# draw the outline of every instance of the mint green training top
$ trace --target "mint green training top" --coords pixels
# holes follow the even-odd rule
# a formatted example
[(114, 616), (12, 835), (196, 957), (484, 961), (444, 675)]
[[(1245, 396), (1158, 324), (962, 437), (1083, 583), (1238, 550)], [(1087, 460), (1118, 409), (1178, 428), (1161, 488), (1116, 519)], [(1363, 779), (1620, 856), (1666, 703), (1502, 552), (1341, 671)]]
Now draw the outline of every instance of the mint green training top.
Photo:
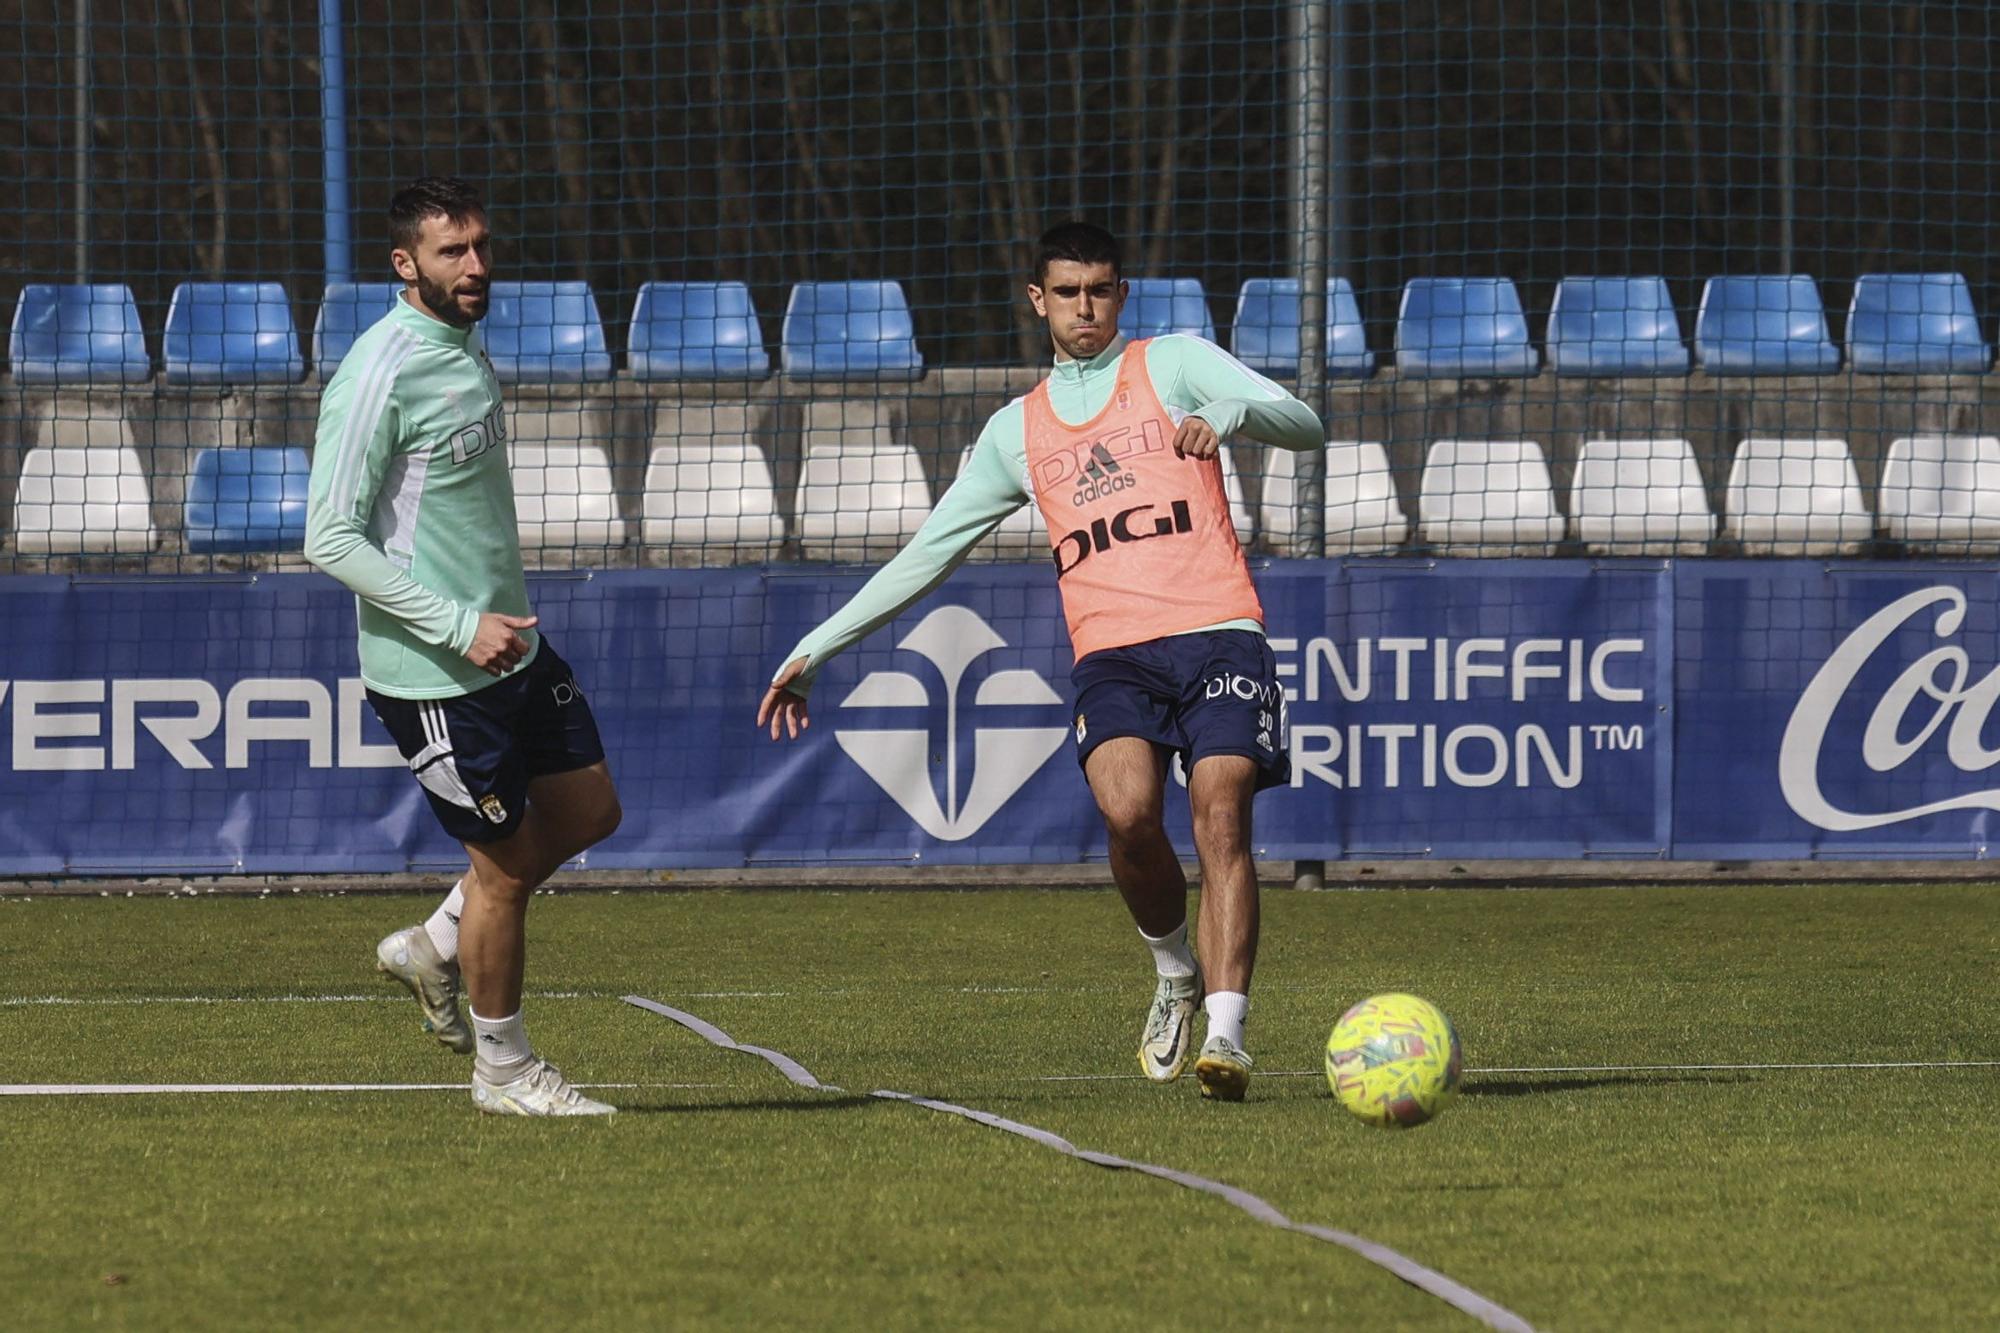
[[(1026, 463), (1024, 395), (990, 417), (956, 479), (905, 548), (879, 570), (838, 612), (810, 633), (783, 659), (778, 669), (803, 656), (808, 663), (788, 689), (804, 697), (817, 671), (829, 660), (934, 590), (1010, 514), (1033, 499)], [(1189, 334), (1154, 337), (1145, 347), (1145, 367), (1160, 402), (1177, 426), (1187, 415), (1201, 416), (1223, 440), (1238, 435), (1296, 452), (1324, 447), (1324, 433), (1315, 411), (1211, 342)], [(1122, 335), (1090, 361), (1056, 360), (1049, 381), (1050, 405), (1062, 421), (1087, 422), (1105, 407), (1116, 382), (1117, 364), (1129, 343)], [(1185, 632), (1263, 628), (1252, 620), (1234, 620)]]
[[(466, 659), (481, 612), (529, 615), (498, 381), (475, 329), (452, 327), (416, 309), (399, 296), (391, 312), (359, 337), (322, 394), (311, 473), (305, 553), (310, 561), (356, 593), (361, 675), (367, 687), (394, 698), (431, 699), (467, 695), (499, 680)], [(519, 630), (531, 650), (515, 670), (525, 668), (540, 644), (534, 629)]]

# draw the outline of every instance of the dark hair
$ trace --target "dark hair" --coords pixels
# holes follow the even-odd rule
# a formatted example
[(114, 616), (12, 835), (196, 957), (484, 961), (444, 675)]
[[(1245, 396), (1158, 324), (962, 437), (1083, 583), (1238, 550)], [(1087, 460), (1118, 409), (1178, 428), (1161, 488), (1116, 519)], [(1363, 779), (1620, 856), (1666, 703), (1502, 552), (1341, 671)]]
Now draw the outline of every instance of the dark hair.
[(1119, 243), (1111, 233), (1095, 225), (1081, 221), (1067, 221), (1050, 228), (1040, 237), (1035, 276), (1036, 285), (1044, 284), (1049, 266), (1052, 262), (1066, 261), (1084, 264), (1110, 263), (1115, 275), (1121, 271), (1121, 257)]
[(424, 219), (441, 216), (455, 224), (463, 224), (471, 217), (484, 214), (484, 205), (477, 192), (464, 181), (450, 177), (424, 177), (413, 182), (395, 195), (388, 209), (389, 236), (394, 247), (408, 251), (415, 248)]

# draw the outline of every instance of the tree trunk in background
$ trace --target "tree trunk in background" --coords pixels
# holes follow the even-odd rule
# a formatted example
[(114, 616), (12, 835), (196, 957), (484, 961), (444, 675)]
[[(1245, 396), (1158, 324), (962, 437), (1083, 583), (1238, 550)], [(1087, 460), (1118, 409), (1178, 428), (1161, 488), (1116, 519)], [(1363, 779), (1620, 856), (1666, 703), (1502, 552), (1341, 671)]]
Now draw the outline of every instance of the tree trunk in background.
[(586, 277), (590, 269), (590, 239), (594, 231), (585, 104), (579, 89), (585, 75), (575, 52), (565, 49), (558, 36), (556, 21), (548, 0), (530, 0), (530, 26), (538, 47), (543, 103), (552, 123), (553, 157), (562, 192), (570, 207), (559, 226), (561, 247), (571, 264), (573, 277)]
[(172, 0), (178, 24), (185, 76), (185, 89), (203, 148), (203, 155), (208, 171), (208, 191), (210, 215), (210, 239), (207, 245), (197, 245), (205, 275), (209, 280), (221, 280), (225, 274), (230, 229), (228, 179), (214, 117), (196, 61), (192, 20), (186, 0)]
[(269, 218), (260, 229), (260, 243), (256, 251), (259, 271), (283, 266), (284, 258), (296, 245), (299, 219), (292, 178), (295, 166), (286, 71), (291, 58), (283, 40), (289, 30), (273, 20), (271, 0), (254, 0), (252, 11), (259, 40), (260, 95), (258, 105), (269, 175), (258, 195), (259, 211)]

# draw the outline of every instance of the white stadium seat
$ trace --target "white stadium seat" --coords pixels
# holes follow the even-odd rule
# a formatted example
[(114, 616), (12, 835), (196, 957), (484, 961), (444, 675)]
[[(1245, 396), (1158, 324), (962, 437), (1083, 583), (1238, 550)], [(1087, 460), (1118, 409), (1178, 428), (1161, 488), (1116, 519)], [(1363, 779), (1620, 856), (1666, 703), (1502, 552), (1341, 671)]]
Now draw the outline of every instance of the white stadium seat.
[(127, 421), (117, 415), (92, 415), (84, 417), (43, 416), (37, 433), (42, 442), (24, 454), (13, 514), (17, 550), (22, 553), (149, 552), (157, 545), (157, 532), (152, 523), (147, 479)]
[(1832, 438), (1748, 438), (1738, 446), (1728, 479), (1723, 536), (1739, 543), (1745, 555), (1818, 556), (1857, 552), (1872, 534), (1872, 526), (1852, 459), (1843, 440)]
[(1420, 485), (1419, 511), (1424, 541), (1451, 555), (1493, 556), (1548, 555), (1562, 539), (1564, 524), (1556, 508), (1547, 465), (1539, 445), (1531, 441), (1477, 441), (1439, 440), (1430, 447)]
[(1989, 555), (2000, 551), (2000, 436), (1925, 435), (1894, 439), (1885, 458), (1878, 491), (1878, 511), (1888, 536), (1897, 541), (1936, 547), (1950, 553)]
[(670, 404), (661, 404), (644, 484), (642, 537), (645, 545), (771, 558), (785, 539), (771, 472), (763, 452), (749, 430), (749, 409), (742, 407)]
[(1594, 439), (1582, 445), (1572, 492), (1572, 508), (1577, 537), (1590, 551), (1616, 555), (1670, 556), (1703, 554), (1715, 534), (1716, 522), (1691, 446), (1683, 439)]
[(627, 530), (619, 513), (609, 460), (601, 446), (583, 445), (516, 446), (511, 456), (518, 524), (524, 547), (614, 547), (624, 545)]
[(886, 415), (878, 404), (863, 400), (816, 401), (807, 408), (804, 462), (798, 486), (796, 510), (802, 550), (807, 559), (857, 562), (887, 559), (907, 542), (930, 512), (930, 496), (916, 452), (894, 438)]
[[(1333, 441), (1325, 446), (1324, 516), (1325, 552), (1329, 555), (1377, 553), (1396, 549), (1407, 539), (1410, 524), (1400, 508), (1386, 454), (1380, 443)], [(1297, 453), (1274, 448), (1267, 451), (1261, 510), (1264, 532), (1271, 545), (1284, 554), (1303, 554), (1298, 540)]]
[(584, 440), (585, 411), (581, 407), (513, 410), (508, 454), (513, 480), (518, 528), (523, 547), (622, 547), (626, 534), (608, 456), (601, 445)]

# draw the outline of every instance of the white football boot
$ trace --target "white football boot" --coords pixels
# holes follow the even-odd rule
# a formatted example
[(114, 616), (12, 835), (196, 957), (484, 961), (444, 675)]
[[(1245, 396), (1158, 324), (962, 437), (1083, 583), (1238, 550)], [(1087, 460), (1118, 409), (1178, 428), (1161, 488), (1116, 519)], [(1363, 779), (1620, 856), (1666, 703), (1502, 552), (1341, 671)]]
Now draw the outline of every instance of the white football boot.
[(471, 1088), (472, 1098), (479, 1110), (488, 1114), (528, 1116), (596, 1116), (614, 1114), (616, 1107), (586, 1097), (567, 1082), (559, 1071), (545, 1059), (535, 1058), (507, 1082), (495, 1081), (511, 1071), (495, 1071), (475, 1062)]
[(1180, 1077), (1192, 1044), (1194, 1015), (1202, 1002), (1204, 991), (1201, 975), (1198, 971), (1187, 977), (1159, 977), (1154, 998), (1146, 1019), (1139, 1055), (1140, 1066), (1148, 1079), (1157, 1082), (1172, 1082)]
[(377, 970), (406, 987), (416, 999), (424, 1017), (424, 1028), (455, 1053), (470, 1054), (474, 1048), (474, 1036), (461, 1011), (458, 994), (459, 969), (455, 961), (442, 960), (424, 927), (420, 925), (397, 931), (383, 939), (377, 947)]
[(1245, 1099), (1253, 1063), (1250, 1056), (1220, 1034), (1211, 1034), (1204, 1044), (1193, 1069), (1202, 1097), (1222, 1101), (1241, 1101)]

